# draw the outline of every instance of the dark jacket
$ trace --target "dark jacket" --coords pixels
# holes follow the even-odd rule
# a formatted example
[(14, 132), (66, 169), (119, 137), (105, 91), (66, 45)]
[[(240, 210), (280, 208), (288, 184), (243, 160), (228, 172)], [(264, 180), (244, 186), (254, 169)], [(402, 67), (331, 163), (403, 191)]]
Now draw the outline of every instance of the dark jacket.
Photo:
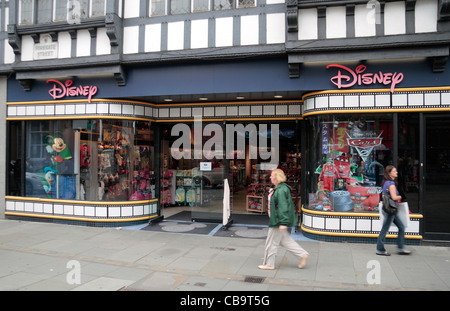
[(291, 227), (297, 225), (297, 221), (295, 213), (295, 207), (290, 194), (291, 187), (284, 183), (278, 184), (273, 193), (270, 200), (270, 214), (269, 227), (273, 228), (277, 228), (281, 225)]

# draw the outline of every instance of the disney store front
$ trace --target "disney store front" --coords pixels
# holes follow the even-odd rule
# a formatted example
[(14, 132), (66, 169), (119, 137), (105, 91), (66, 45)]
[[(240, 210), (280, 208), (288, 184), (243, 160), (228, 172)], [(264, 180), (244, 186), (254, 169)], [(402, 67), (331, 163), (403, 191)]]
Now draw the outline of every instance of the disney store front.
[[(309, 163), (310, 171), (305, 173), (305, 191), (308, 197), (303, 201), (302, 216), (302, 228), (306, 236), (316, 239), (331, 240), (372, 241), (378, 236), (381, 224), (379, 220), (381, 184), (383, 179), (384, 168), (389, 164), (397, 167), (399, 174), (397, 182), (399, 191), (409, 204), (409, 223), (406, 229), (406, 240), (410, 243), (417, 243), (423, 239), (432, 239), (445, 240), (449, 235), (448, 225), (449, 221), (447, 193), (449, 184), (450, 142), (450, 119), (447, 111), (443, 106), (449, 99), (447, 89), (439, 90), (437, 88), (416, 92), (408, 90), (396, 90), (394, 94), (385, 93), (380, 90), (345, 92), (318, 92), (305, 97), (306, 111), (304, 117), (310, 130), (302, 153)], [(317, 108), (323, 102), (330, 103), (342, 102), (342, 107), (351, 102), (355, 104), (352, 109), (332, 109), (328, 107), (319, 112)], [(384, 101), (389, 103), (390, 109), (367, 109), (369, 104), (378, 105)], [(413, 106), (413, 100), (419, 96), (429, 108)], [(392, 225), (387, 239), (396, 237), (397, 228)]]
[[(32, 217), (44, 221), (60, 221), (90, 225), (113, 226), (144, 222), (157, 217), (159, 212), (156, 192), (155, 163), (155, 143), (152, 122), (143, 118), (118, 116), (114, 117), (100, 116), (96, 118), (29, 118), (22, 120), (10, 120), (8, 124), (9, 140), (8, 158), (9, 170), (7, 188), (6, 215), (10, 218)], [(86, 103), (79, 101), (75, 106), (87, 106), (99, 108), (99, 105), (120, 106), (126, 103), (110, 103), (98, 102)], [(19, 113), (20, 106), (10, 105), (10, 114)], [(54, 104), (46, 106), (55, 108)]]

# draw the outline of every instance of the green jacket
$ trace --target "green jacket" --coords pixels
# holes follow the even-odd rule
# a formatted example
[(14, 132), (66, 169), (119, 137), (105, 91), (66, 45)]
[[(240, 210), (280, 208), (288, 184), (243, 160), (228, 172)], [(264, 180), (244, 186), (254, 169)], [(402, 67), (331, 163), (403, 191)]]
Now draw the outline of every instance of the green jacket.
[(270, 214), (269, 227), (273, 228), (277, 228), (281, 225), (292, 227), (297, 225), (297, 221), (295, 211), (295, 207), (290, 194), (291, 187), (284, 183), (280, 183), (275, 189), (271, 197), (270, 202)]

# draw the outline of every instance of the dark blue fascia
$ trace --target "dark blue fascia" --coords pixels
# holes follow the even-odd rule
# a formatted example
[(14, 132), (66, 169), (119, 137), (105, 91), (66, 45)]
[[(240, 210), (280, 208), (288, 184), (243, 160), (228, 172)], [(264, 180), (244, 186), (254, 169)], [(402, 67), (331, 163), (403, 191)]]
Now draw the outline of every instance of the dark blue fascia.
[[(326, 66), (331, 63), (311, 63), (301, 64), (301, 76), (297, 79), (290, 79), (286, 57), (266, 59), (223, 61), (201, 63), (157, 65), (125, 68), (127, 76), (127, 82), (125, 86), (118, 86), (114, 77), (75, 77), (74, 85), (94, 85), (98, 86), (98, 92), (94, 97), (107, 99), (116, 98), (134, 98), (146, 96), (165, 96), (191, 94), (217, 94), (222, 93), (286, 91), (303, 92), (338, 89), (329, 79), (337, 74), (337, 68), (327, 69)], [(446, 64), (447, 69), (440, 73), (432, 73), (429, 59), (414, 59), (416, 60), (362, 61), (336, 62), (354, 70), (358, 65), (363, 64), (367, 66), (365, 73), (404, 73), (404, 78), (397, 88), (450, 86), (450, 65)], [(51, 100), (49, 93), (50, 86), (43, 80), (32, 80), (31, 91), (26, 91), (12, 75), (8, 80), (8, 102)], [(357, 84), (350, 89), (390, 88), (384, 85), (374, 84), (369, 86)]]

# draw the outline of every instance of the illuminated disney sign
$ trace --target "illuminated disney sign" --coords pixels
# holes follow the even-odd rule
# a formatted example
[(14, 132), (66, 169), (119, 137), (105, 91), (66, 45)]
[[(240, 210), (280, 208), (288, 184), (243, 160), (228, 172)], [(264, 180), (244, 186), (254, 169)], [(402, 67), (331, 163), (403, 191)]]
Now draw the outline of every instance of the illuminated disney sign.
[(403, 73), (384, 73), (380, 71), (377, 73), (373, 73), (365, 72), (367, 68), (365, 65), (361, 65), (357, 66), (355, 70), (349, 68), (342, 65), (335, 64), (331, 64), (326, 67), (327, 69), (334, 68), (338, 68), (337, 75), (331, 77), (330, 81), (340, 89), (343, 88), (349, 88), (355, 85), (367, 85), (380, 84), (390, 86), (391, 93), (393, 93), (396, 86), (403, 81), (404, 77)]
[(97, 93), (98, 89), (97, 86), (73, 86), (73, 80), (68, 80), (64, 83), (53, 79), (49, 79), (46, 83), (53, 83), (53, 87), (49, 91), (50, 96), (54, 99), (59, 99), (65, 97), (69, 97), (84, 96), (88, 97), (88, 102), (90, 103), (93, 96)]

